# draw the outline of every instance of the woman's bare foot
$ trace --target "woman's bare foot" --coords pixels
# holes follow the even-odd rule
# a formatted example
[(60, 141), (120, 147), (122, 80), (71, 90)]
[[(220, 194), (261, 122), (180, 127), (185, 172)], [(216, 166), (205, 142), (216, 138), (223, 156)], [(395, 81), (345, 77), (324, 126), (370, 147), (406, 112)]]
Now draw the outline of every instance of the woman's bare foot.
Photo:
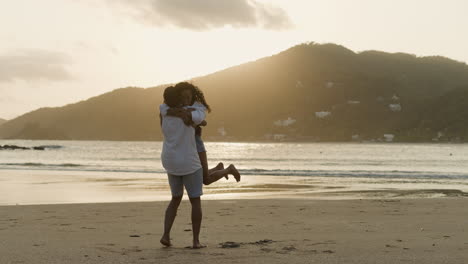
[(168, 237), (164, 237), (164, 236), (160, 239), (160, 243), (165, 246), (167, 247), (171, 247), (172, 245), (170, 241), (170, 238)]
[[(217, 170), (223, 170), (224, 168), (224, 164), (221, 162), (219, 162), (215, 168)], [(227, 179), (226, 180), (230, 179), (228, 177), (228, 175), (223, 176)]]
[(203, 245), (198, 241), (195, 242), (194, 240), (193, 244), (192, 249), (199, 249), (207, 247), (205, 246), (207, 245)]
[(220, 170), (224, 169), (224, 164), (221, 162), (219, 162), (215, 168), (218, 170)]
[(239, 182), (241, 178), (241, 176), (237, 169), (236, 168), (233, 164), (228, 165), (229, 173), (233, 175), (237, 182)]

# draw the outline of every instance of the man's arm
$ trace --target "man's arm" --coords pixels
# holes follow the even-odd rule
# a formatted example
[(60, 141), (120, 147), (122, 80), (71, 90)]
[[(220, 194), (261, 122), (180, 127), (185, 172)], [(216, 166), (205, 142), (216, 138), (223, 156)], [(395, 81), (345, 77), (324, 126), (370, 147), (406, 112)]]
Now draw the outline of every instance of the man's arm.
[(159, 108), (160, 110), (160, 123), (162, 126), (162, 118), (166, 116), (170, 116), (177, 117), (181, 118), (185, 124), (189, 126), (192, 125), (191, 116), (192, 115), (183, 108), (171, 108), (165, 104), (161, 104)]
[(201, 126), (207, 126), (207, 122), (208, 121), (204, 120), (198, 125)]
[(193, 125), (200, 125), (204, 120), (206, 116), (204, 107), (191, 107), (189, 108), (168, 108), (165, 112), (165, 114), (170, 116), (177, 117), (181, 118), (187, 126)]
[(188, 126), (192, 125), (193, 122), (192, 121), (190, 110), (187, 110), (183, 108), (169, 108), (167, 111), (167, 115), (170, 116), (181, 118), (186, 125)]

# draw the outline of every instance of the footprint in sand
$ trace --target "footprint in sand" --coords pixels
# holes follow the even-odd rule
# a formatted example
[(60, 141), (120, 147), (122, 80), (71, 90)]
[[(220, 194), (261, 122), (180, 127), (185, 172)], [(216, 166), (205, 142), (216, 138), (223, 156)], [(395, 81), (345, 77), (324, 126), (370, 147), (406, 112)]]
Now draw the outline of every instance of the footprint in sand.
[(94, 248), (96, 249), (104, 252), (111, 253), (122, 253), (119, 251), (108, 248), (99, 246), (97, 247)]
[(240, 247), (240, 243), (229, 241), (221, 243), (220, 242), (220, 246), (223, 248), (238, 248)]
[(309, 246), (324, 245), (332, 244), (336, 244), (336, 242), (332, 240), (326, 240), (328, 241), (314, 243), (310, 244), (309, 245)]
[(246, 243), (249, 244), (258, 245), (262, 245), (269, 244), (274, 242), (276, 242), (270, 239), (262, 239), (264, 240), (260, 240), (255, 242)]
[(282, 250), (289, 251), (294, 251), (297, 249), (293, 246), (287, 246), (282, 248), (284, 249)]

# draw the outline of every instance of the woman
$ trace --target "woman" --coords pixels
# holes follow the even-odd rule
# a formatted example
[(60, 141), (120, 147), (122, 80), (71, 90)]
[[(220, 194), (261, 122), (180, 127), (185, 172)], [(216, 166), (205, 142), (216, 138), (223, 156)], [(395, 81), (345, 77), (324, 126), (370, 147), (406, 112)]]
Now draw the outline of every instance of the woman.
[[(208, 168), (207, 155), (203, 140), (201, 138), (201, 133), (202, 129), (201, 126), (206, 126), (206, 120), (195, 126), (195, 137), (198, 155), (203, 169), (203, 184), (208, 185), (224, 177), (227, 179), (227, 174), (232, 174), (238, 183), (240, 180), (240, 175), (235, 166), (231, 163), (225, 170), (222, 161), (215, 167), (209, 170)], [(187, 117), (190, 115), (190, 111), (199, 110), (211, 112), (211, 108), (207, 103), (203, 93), (199, 88), (187, 82), (182, 82), (175, 85), (175, 88), (179, 90), (182, 104), (187, 109), (183, 109), (186, 113), (179, 116), (187, 121), (191, 119)]]

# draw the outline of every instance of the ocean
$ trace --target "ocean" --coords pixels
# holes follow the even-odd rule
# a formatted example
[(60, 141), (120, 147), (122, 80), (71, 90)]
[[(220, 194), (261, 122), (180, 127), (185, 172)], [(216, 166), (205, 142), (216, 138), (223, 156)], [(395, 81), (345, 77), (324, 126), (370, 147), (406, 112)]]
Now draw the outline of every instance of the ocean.
[[(387, 191), (385, 197), (403, 195), (401, 191), (420, 190), (419, 196), (444, 196), (468, 190), (468, 144), (408, 144), (386, 143), (238, 143), (206, 142), (210, 167), (220, 162), (236, 165), (243, 177), (240, 184), (233, 180), (217, 182), (205, 188), (205, 197), (211, 199), (277, 197), (345, 197), (362, 198), (370, 193), (382, 195), (383, 191)], [(15, 145), (27, 147), (42, 146), (46, 150), (0, 150), (0, 175), (1, 187), (0, 204), (29, 204), (166, 200), (170, 198), (166, 175), (160, 160), (162, 142), (79, 141), (13, 140), (0, 140), (0, 145)]]

